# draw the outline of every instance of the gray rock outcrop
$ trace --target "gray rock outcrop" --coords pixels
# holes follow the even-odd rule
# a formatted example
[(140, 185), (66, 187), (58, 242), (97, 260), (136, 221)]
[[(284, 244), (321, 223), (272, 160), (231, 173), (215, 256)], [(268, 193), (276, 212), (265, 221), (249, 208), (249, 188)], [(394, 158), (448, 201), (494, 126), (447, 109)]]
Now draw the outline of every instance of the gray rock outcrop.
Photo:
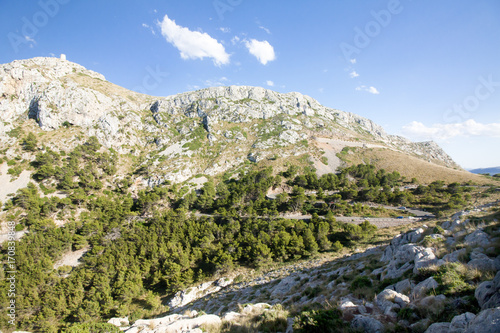
[(385, 329), (383, 324), (378, 320), (369, 316), (365, 315), (356, 315), (352, 321), (351, 323), (351, 327), (356, 330), (369, 333), (380, 333), (384, 332)]
[(475, 319), (476, 315), (472, 313), (468, 312), (466, 312), (453, 318), (450, 324), (449, 331), (449, 333), (461, 333), (468, 329), (470, 326), (471, 322)]
[(450, 323), (442, 322), (438, 322), (440, 323), (434, 323), (428, 327), (428, 329), (424, 332), (427, 333), (444, 333), (449, 332), (450, 327)]
[(382, 274), (383, 279), (392, 278), (398, 278), (400, 277), (411, 268), (415, 274), (420, 269), (428, 266), (436, 262), (437, 260), (432, 248), (425, 248), (425, 247), (413, 244), (395, 245), (391, 241), (391, 245), (387, 247), (383, 257), (380, 259), (383, 261), (389, 261), (387, 267)]
[(484, 248), (488, 247), (491, 242), (491, 240), (490, 236), (483, 231), (479, 229), (465, 237), (464, 244), (470, 246), (474, 247), (475, 246), (479, 246)]
[(428, 292), (436, 289), (439, 285), (435, 280), (433, 277), (430, 277), (425, 280), (417, 284), (413, 290), (413, 295), (416, 299), (424, 297)]
[(487, 281), (483, 282), (476, 288), (475, 292), (475, 296), (478, 302), (481, 309), (484, 309), (500, 307), (500, 272), (498, 272), (495, 277), (492, 281)]
[(484, 310), (479, 313), (470, 323), (468, 329), (463, 332), (468, 333), (485, 333), (500, 332), (500, 307), (496, 307), (498, 308), (493, 308)]
[[(148, 333), (158, 332), (167, 333), (190, 332), (203, 332), (198, 328), (203, 325), (220, 325), (222, 322), (219, 316), (207, 314), (209, 315), (194, 316), (192, 317), (175, 314), (164, 317), (154, 319), (142, 320), (137, 320), (131, 327), (121, 327), (121, 330), (128, 333), (135, 333), (139, 332)], [(109, 321), (113, 324), (115, 323), (114, 318)]]
[(215, 281), (206, 282), (194, 287), (188, 288), (188, 289), (177, 292), (173, 298), (169, 301), (168, 306), (171, 308), (176, 308), (181, 307), (192, 302), (197, 299), (205, 296), (209, 294), (217, 292), (231, 283), (233, 279), (227, 278), (222, 278)]

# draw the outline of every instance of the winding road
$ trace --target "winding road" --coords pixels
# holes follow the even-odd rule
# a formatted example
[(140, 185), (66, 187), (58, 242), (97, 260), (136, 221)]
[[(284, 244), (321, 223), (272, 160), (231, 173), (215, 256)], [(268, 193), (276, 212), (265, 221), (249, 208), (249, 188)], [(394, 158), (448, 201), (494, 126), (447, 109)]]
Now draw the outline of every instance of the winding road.
[[(371, 208), (376, 206), (403, 211), (413, 214), (416, 216), (395, 218), (385, 217), (381, 218), (373, 217), (351, 216), (334, 216), (337, 221), (348, 223), (360, 224), (366, 220), (379, 228), (385, 228), (409, 224), (429, 218), (435, 218), (433, 214), (423, 211), (414, 209), (380, 205), (374, 204), (370, 204)], [(280, 218), (298, 220), (310, 220), (313, 215), (293, 214), (287, 214), (270, 218)], [(197, 217), (221, 216), (214, 214), (207, 214), (196, 212), (193, 214)], [(257, 216), (259, 218), (268, 219), (271, 217)], [(322, 215), (320, 218), (324, 218)]]

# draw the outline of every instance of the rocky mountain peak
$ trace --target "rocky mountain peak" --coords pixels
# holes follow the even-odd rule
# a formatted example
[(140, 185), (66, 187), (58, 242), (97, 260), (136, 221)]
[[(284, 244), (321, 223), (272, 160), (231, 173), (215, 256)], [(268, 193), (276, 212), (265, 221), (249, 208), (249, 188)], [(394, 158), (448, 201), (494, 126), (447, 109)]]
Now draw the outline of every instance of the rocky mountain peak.
[(15, 127), (16, 123), (25, 119), (34, 119), (43, 130), (52, 130), (60, 128), (63, 123), (79, 126), (88, 131), (89, 135), (95, 135), (99, 137), (101, 142), (109, 145), (111, 137), (115, 140), (119, 125), (116, 113), (134, 110), (138, 110), (142, 107), (139, 100), (130, 97), (140, 95), (132, 92), (125, 93), (110, 83), (106, 81), (104, 76), (75, 63), (57, 58), (40, 57), (26, 60), (17, 60), (7, 64), (0, 65), (0, 113), (2, 121), (0, 125), (0, 137), (7, 132)]
[(382, 128), (369, 119), (350, 113), (326, 107), (311, 97), (296, 92), (280, 93), (260, 87), (242, 86), (230, 86), (226, 87), (213, 87), (191, 92), (183, 93), (158, 99), (150, 105), (151, 111), (156, 114), (163, 113), (173, 115), (183, 114), (189, 117), (199, 116), (214, 121), (248, 122), (254, 119), (270, 119), (282, 115), (293, 117), (304, 115), (307, 119), (303, 124), (309, 127), (323, 128), (326, 122), (334, 122), (353, 131), (361, 130), (380, 139), (386, 140), (388, 136)]
[(0, 65), (0, 84), (6, 84), (10, 79), (31, 81), (40, 80), (44, 82), (60, 78), (70, 74), (74, 74), (79, 73), (102, 80), (105, 80), (104, 75), (87, 69), (79, 64), (70, 61), (52, 57), (37, 57), (29, 59), (21, 60), (16, 60), (10, 63)]

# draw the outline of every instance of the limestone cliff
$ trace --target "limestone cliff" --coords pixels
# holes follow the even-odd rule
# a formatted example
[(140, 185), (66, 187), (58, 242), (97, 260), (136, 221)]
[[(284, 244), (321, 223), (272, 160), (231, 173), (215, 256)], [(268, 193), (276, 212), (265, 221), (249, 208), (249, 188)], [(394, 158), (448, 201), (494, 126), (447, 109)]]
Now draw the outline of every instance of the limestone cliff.
[(95, 135), (101, 143), (122, 153), (141, 152), (147, 154), (145, 163), (150, 170), (149, 179), (150, 185), (168, 180), (183, 181), (198, 173), (214, 175), (236, 167), (247, 159), (257, 162), (265, 158), (295, 156), (314, 153), (315, 145), (306, 144), (316, 137), (334, 138), (346, 142), (374, 144), (418, 157), (424, 160), (454, 168), (460, 168), (436, 143), (414, 143), (404, 138), (387, 134), (381, 127), (370, 120), (354, 114), (326, 107), (310, 97), (294, 92), (284, 94), (258, 87), (241, 86), (215, 87), (159, 98), (136, 93), (117, 86), (105, 80), (104, 76), (69, 61), (53, 58), (33, 58), (0, 65), (0, 143), (9, 146), (15, 141), (6, 134), (30, 119), (34, 120), (43, 131), (52, 131), (71, 126), (79, 127), (86, 136)]

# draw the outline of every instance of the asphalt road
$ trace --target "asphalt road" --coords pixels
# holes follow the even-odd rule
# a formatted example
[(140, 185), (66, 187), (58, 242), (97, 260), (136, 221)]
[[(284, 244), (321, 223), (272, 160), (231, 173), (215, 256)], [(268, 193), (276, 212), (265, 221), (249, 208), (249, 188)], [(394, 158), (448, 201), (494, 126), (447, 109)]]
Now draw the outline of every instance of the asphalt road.
[[(409, 208), (401, 209), (397, 207), (387, 206), (372, 204), (372, 206), (381, 206), (385, 208), (409, 212), (410, 213), (415, 215), (415, 217), (387, 218), (389, 217), (378, 218), (376, 217), (348, 216), (334, 216), (337, 221), (356, 224), (360, 224), (366, 220), (375, 225), (379, 228), (383, 228), (396, 226), (408, 224), (419, 221), (425, 218), (431, 218), (436, 216), (427, 212)], [(276, 218), (281, 218), (299, 220), (309, 220), (313, 217), (311, 215), (293, 214), (288, 214), (283, 216), (279, 216)], [(199, 217), (204, 216), (215, 216), (217, 215), (205, 214), (197, 212), (194, 215)]]

